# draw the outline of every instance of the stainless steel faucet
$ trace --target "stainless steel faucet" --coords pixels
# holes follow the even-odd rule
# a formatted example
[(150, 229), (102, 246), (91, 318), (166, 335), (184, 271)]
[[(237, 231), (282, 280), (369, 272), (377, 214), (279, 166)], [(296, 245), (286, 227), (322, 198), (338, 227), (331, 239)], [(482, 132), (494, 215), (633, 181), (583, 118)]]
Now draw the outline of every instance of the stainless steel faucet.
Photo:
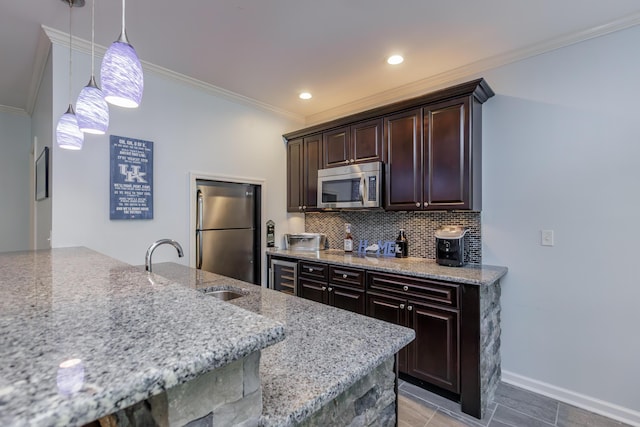
[(147, 272), (152, 272), (152, 264), (151, 260), (153, 252), (157, 247), (163, 244), (169, 244), (173, 246), (177, 249), (179, 257), (183, 257), (183, 250), (180, 244), (176, 240), (170, 239), (161, 239), (154, 242), (148, 249), (146, 253), (145, 260), (145, 268)]

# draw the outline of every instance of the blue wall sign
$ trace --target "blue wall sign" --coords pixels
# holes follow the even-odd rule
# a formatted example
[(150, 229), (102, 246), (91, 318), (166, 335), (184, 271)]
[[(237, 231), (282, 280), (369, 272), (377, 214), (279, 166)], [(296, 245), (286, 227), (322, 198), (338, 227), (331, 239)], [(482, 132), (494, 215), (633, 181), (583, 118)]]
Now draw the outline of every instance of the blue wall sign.
[(118, 136), (110, 135), (110, 219), (153, 219), (153, 142)]

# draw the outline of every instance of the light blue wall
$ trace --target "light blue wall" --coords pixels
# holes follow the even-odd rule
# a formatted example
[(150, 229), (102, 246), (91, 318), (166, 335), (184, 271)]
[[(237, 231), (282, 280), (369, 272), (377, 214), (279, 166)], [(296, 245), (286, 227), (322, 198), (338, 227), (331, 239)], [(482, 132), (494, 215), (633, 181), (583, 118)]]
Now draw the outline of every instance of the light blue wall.
[(0, 112), (0, 252), (23, 250), (30, 249), (30, 201), (33, 196), (31, 169), (31, 143), (30, 120), (28, 115)]
[[(638, 337), (640, 289), (637, 272), (640, 238), (638, 217), (640, 210), (640, 136), (638, 124), (640, 85), (640, 28), (635, 27), (485, 72), (484, 76), (497, 94), (484, 105), (483, 154), (483, 263), (509, 266), (509, 272), (502, 282), (502, 366), (506, 373), (545, 383), (540, 387), (575, 396), (580, 394), (635, 411), (636, 422), (640, 422), (640, 393), (637, 382), (640, 377), (640, 341)], [(555, 230), (555, 247), (540, 246), (541, 229)]]
[[(143, 264), (145, 252), (150, 244), (159, 238), (174, 238), (184, 247), (185, 257), (178, 260), (174, 248), (160, 247), (154, 254), (154, 262), (169, 260), (186, 264), (191, 260), (193, 231), (190, 224), (196, 212), (191, 210), (195, 195), (190, 193), (189, 172), (237, 178), (241, 180), (263, 180), (263, 225), (269, 219), (275, 220), (278, 235), (286, 232), (291, 221), (286, 211), (286, 148), (281, 135), (302, 125), (274, 113), (228, 100), (194, 85), (146, 70), (143, 100), (139, 109), (110, 108), (110, 125), (107, 136), (86, 135), (83, 149), (75, 152), (54, 148), (53, 247), (86, 246), (131, 264)], [(109, 220), (109, 169), (110, 163), (109, 138), (111, 134), (154, 142), (154, 220)], [(63, 47), (53, 45), (54, 78), (53, 99), (54, 111), (64, 111), (68, 103), (67, 86), (68, 51)], [(90, 68), (90, 56), (74, 52), (74, 76), (83, 76)], [(83, 77), (73, 80), (73, 93), (77, 94), (86, 82)]]

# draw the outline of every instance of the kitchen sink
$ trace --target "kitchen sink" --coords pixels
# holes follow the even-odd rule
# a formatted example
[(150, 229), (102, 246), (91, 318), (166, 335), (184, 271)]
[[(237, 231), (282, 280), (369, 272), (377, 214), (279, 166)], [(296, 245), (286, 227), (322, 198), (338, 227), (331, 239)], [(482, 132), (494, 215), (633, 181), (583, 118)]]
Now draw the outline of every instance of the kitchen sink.
[(246, 292), (239, 289), (219, 289), (213, 288), (204, 291), (204, 294), (207, 295), (212, 296), (221, 300), (226, 301), (232, 300), (247, 295)]

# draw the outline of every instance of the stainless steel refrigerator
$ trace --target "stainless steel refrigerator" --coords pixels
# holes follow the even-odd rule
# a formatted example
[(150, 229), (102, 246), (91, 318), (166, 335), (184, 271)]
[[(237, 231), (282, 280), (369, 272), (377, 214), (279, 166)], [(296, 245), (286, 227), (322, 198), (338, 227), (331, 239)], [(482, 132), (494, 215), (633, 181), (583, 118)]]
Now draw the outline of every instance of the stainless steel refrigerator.
[(196, 239), (196, 268), (256, 284), (261, 283), (260, 264), (260, 186), (256, 185), (203, 180), (197, 180)]

